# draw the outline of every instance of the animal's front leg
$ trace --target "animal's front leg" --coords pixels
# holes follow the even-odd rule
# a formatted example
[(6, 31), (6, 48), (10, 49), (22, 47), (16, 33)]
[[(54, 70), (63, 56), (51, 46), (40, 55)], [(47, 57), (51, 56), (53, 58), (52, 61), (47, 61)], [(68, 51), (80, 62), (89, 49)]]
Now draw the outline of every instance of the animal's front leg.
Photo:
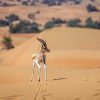
[[(32, 73), (33, 74), (34, 74), (35, 62), (33, 59), (32, 68), (33, 66)], [(32, 79), (31, 77), (31, 81), (32, 83)], [(33, 76), (33, 75), (32, 74), (32, 76)]]
[(42, 65), (44, 66), (44, 69), (45, 81), (47, 81), (47, 71), (46, 64)]
[(45, 81), (47, 81), (47, 74), (46, 61), (46, 55), (43, 55), (43, 59), (42, 60), (44, 68)]
[(33, 59), (33, 65), (32, 63), (33, 70), (33, 74), (34, 74), (35, 62)]

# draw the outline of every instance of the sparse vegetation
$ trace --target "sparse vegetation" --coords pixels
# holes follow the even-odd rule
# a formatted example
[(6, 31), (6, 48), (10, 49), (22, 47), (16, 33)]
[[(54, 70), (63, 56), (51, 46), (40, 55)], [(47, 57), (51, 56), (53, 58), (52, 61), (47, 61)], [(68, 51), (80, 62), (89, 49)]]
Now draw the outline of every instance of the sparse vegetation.
[(55, 23), (53, 21), (49, 21), (44, 25), (44, 29), (47, 29), (55, 27)]
[(100, 22), (98, 21), (93, 21), (92, 18), (87, 18), (85, 22), (85, 25), (83, 25), (81, 24), (81, 20), (79, 19), (72, 19), (68, 21), (67, 22), (67, 26), (72, 27), (82, 27), (89, 28), (100, 29)]
[(21, 0), (17, 0), (15, 1), (21, 2)]
[(33, 5), (35, 5), (35, 2), (36, 1), (32, 0), (30, 4)]
[(59, 18), (52, 18), (52, 21), (56, 24), (62, 24), (66, 23), (66, 21)]
[(96, 7), (91, 4), (88, 4), (90, 5), (86, 5), (88, 6), (86, 7), (88, 12), (94, 12), (99, 11)]
[(32, 20), (34, 20), (39, 13), (40, 15), (40, 11), (39, 10), (37, 11), (33, 13), (33, 12), (28, 14), (28, 18)]
[(36, 32), (40, 32), (39, 27), (38, 29), (38, 24), (34, 22), (32, 23), (26, 20), (23, 20), (18, 23), (14, 25), (12, 23), (9, 28), (11, 33), (29, 33)]
[(91, 0), (91, 2), (95, 2), (95, 0)]
[(34, 33), (32, 32), (36, 33), (40, 32), (40, 31), (55, 27), (60, 26), (64, 24), (67, 24), (67, 26), (72, 27), (84, 27), (89, 28), (100, 29), (100, 22), (96, 21), (94, 21), (90, 18), (89, 18), (85, 21), (85, 25), (83, 25), (81, 24), (81, 20), (77, 18), (75, 19), (71, 19), (67, 21), (63, 20), (59, 18), (51, 18), (53, 19), (49, 21), (43, 26), (41, 26), (45, 28), (40, 29), (38, 24), (34, 22), (32, 23), (26, 20), (23, 20), (18, 23), (14, 25), (15, 24), (11, 24), (9, 28), (11, 33)]
[(74, 0), (74, 2), (76, 5), (81, 3), (83, 1), (81, 0)]
[(37, 12), (36, 10), (36, 14), (40, 14), (40, 13), (39, 9)]
[(90, 28), (100, 29), (100, 22), (96, 21), (93, 21), (92, 18), (90, 18), (86, 19), (85, 23), (86, 21), (85, 27)]
[(65, 23), (67, 22), (59, 18), (52, 18), (52, 20), (48, 21), (44, 26), (45, 29), (52, 28), (60, 25)]
[(46, 4), (49, 6), (57, 5), (59, 2), (61, 5), (61, 1), (53, 0), (43, 0), (43, 2), (41, 3)]
[(28, 0), (21, 0), (21, 4), (24, 5), (28, 5)]
[(3, 37), (2, 43), (3, 43), (5, 49), (10, 49), (15, 47), (13, 46), (11, 37), (7, 36), (9, 37), (4, 36), (6, 37)]
[(18, 16), (14, 14), (10, 14), (9, 16), (6, 16), (7, 21), (8, 19), (9, 24), (10, 24), (14, 21), (16, 21), (20, 19), (19, 16)]
[[(9, 25), (9, 31), (12, 33), (34, 33), (32, 32), (37, 33), (44, 30), (55, 27), (60, 26), (65, 24), (70, 27), (84, 27), (89, 28), (100, 29), (100, 22), (98, 21), (93, 21), (92, 18), (88, 18), (85, 22), (85, 25), (83, 25), (81, 24), (81, 20), (77, 18), (75, 19), (71, 19), (67, 21), (65, 20), (63, 20), (59, 18), (51, 18), (53, 19), (44, 24), (44, 26), (41, 26), (42, 29), (40, 29), (39, 23), (38, 25), (36, 22), (31, 22), (27, 20), (19, 20), (19, 22), (14, 24), (14, 23), (9, 24), (9, 21), (1, 20), (0, 21), (0, 26), (3, 26), (1, 27)], [(18, 17), (11, 16), (7, 18), (10, 20), (11, 20), (11, 22), (16, 20), (20, 18)]]
[(6, 2), (2, 2), (1, 0), (0, 5), (2, 7), (6, 7), (11, 6), (15, 6), (17, 4), (11, 4)]
[(62, 5), (64, 3), (72, 2), (76, 4), (80, 4), (83, 0), (43, 0), (42, 3), (45, 4), (50, 5), (48, 6), (58, 5)]
[(29, 19), (34, 20), (35, 18), (35, 14), (34, 13), (30, 13), (28, 16)]
[(0, 27), (8, 26), (9, 25), (8, 21), (4, 20), (1, 19), (0, 22)]
[(67, 4), (69, 2), (73, 2), (75, 4), (79, 4), (84, 0), (16, 0), (20, 2), (21, 2), (22, 5), (36, 5), (38, 3), (47, 4), (45, 5), (52, 6), (57, 5), (61, 5), (65, 3)]
[(67, 26), (72, 27), (80, 27), (81, 25), (80, 24), (81, 20), (79, 19), (72, 19), (67, 21)]

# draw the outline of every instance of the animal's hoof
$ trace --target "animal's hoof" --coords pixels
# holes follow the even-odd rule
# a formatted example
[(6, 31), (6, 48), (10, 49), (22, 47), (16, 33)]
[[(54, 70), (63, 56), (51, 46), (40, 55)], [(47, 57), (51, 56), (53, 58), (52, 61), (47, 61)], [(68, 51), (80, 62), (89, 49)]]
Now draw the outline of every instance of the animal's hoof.
[(40, 78), (38, 78), (39, 83), (40, 82)]

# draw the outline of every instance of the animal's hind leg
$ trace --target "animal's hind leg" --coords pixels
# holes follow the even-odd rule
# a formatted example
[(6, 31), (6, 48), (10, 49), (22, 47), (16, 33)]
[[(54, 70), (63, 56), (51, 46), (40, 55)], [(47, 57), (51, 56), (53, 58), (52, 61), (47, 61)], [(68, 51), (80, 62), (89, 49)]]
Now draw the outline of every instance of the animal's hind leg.
[(38, 61), (35, 62), (38, 68), (38, 81), (40, 81), (40, 77), (41, 67)]
[[(32, 74), (34, 74), (34, 68), (35, 68), (35, 61), (33, 60), (32, 67), (33, 69), (32, 69)], [(32, 78), (31, 78), (31, 82), (32, 82)], [(34, 76), (32, 75), (32, 76)]]
[(33, 75), (34, 73), (35, 63), (34, 59), (32, 64), (33, 70)]

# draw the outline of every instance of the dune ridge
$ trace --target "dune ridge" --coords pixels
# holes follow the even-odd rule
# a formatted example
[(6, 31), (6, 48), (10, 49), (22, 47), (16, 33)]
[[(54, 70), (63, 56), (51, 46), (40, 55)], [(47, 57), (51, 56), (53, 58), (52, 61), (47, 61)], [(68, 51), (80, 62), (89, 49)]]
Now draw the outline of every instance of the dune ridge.
[[(82, 65), (89, 67), (95, 67), (100, 66), (100, 50), (100, 44), (99, 46), (100, 41), (99, 36), (100, 38), (99, 30), (80, 29), (76, 28), (77, 29), (71, 28), (55, 28), (50, 30), (50, 29), (45, 31), (38, 35), (36, 36), (45, 40), (46, 41), (48, 46), (51, 50), (51, 52), (47, 54), (47, 64), (51, 66), (61, 66), (65, 64), (67, 66), (74, 65), (78, 67)], [(2, 54), (0, 58), (2, 59), (2, 64), (16, 65), (21, 66), (31, 66), (32, 64), (32, 60), (31, 58), (32, 54), (38, 52), (40, 48), (40, 44), (36, 39), (34, 36), (32, 39), (30, 39), (14, 49), (6, 52)], [(57, 64), (54, 62), (59, 61)], [(61, 61), (62, 63), (59, 62)]]

